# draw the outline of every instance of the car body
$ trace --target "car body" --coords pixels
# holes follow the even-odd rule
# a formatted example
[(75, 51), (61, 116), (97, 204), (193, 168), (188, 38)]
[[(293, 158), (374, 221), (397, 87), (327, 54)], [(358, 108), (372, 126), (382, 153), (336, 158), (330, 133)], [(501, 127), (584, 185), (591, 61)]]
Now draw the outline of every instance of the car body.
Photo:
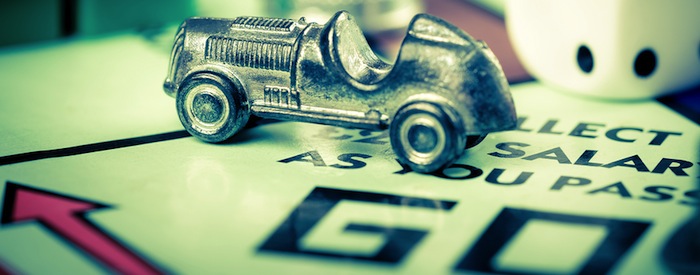
[(475, 40), (461, 30), (438, 18), (427, 14), (417, 14), (411, 22), (395, 63), (389, 64), (378, 58), (370, 48), (351, 15), (346, 12), (338, 12), (324, 25), (297, 20), (255, 17), (240, 17), (232, 19), (190, 18), (182, 24), (175, 38), (170, 66), (164, 87), (167, 94), (175, 97), (179, 116), (185, 128), (196, 137), (209, 142), (219, 142), (227, 139), (240, 130), (251, 116), (371, 129), (389, 129), (392, 146), (400, 160), (418, 172), (431, 172), (449, 165), (459, 157), (465, 149), (478, 143), (487, 133), (512, 129), (516, 124), (515, 110), (506, 80), (497, 59), (483, 42)]

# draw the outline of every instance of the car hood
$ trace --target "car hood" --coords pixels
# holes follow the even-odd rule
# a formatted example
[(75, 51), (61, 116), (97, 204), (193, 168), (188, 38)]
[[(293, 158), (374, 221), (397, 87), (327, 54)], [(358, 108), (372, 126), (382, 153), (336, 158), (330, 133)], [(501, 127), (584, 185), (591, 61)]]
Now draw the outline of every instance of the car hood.
[(508, 84), (499, 62), (495, 56), (485, 43), (473, 38), (460, 29), (437, 17), (425, 14), (418, 14), (411, 22), (398, 59), (396, 65), (403, 71), (402, 78), (419, 82), (427, 82), (435, 89), (443, 89), (441, 93), (462, 116), (468, 119), (463, 123), (468, 134), (480, 134), (497, 131), (511, 130), (515, 127), (517, 119), (513, 102)]

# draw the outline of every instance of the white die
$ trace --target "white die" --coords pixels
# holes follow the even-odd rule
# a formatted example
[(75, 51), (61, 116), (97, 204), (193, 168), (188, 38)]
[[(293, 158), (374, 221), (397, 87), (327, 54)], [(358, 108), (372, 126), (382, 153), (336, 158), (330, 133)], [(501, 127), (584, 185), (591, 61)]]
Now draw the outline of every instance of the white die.
[(649, 98), (695, 86), (700, 83), (700, 0), (694, 0), (514, 0), (509, 0), (506, 5), (506, 19), (508, 31), (516, 52), (524, 66), (535, 78), (547, 84), (578, 93), (605, 98), (630, 99)]

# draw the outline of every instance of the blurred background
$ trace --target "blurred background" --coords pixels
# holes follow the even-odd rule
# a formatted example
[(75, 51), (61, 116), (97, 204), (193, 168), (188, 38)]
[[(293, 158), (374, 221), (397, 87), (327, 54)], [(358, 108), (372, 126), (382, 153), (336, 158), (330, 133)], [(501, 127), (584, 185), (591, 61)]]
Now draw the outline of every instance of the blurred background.
[[(486, 41), (503, 63), (504, 69), (511, 82), (529, 80), (528, 76), (517, 61), (509, 43), (502, 18), (505, 0), (483, 0), (479, 1), (461, 0), (275, 0), (253, 1), (203, 0), (100, 1), (82, 0), (36, 0), (26, 1), (10, 0), (0, 4), (0, 38), (0, 49), (9, 47), (14, 48), (50, 41), (63, 41), (68, 39), (100, 37), (128, 32), (137, 32), (167, 52), (170, 48), (175, 29), (186, 18), (193, 16), (230, 18), (245, 15), (294, 18), (304, 17), (309, 21), (324, 23), (337, 10), (347, 10), (356, 17), (374, 50), (387, 59), (393, 60), (403, 38), (406, 26), (415, 14), (425, 12), (442, 17), (479, 39)], [(490, 12), (483, 13), (484, 8)]]

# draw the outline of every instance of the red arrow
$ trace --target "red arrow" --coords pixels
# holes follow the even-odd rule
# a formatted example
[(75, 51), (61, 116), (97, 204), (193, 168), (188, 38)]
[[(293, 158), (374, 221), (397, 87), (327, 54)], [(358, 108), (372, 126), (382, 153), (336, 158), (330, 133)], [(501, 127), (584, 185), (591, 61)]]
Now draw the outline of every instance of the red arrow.
[(3, 210), (0, 223), (5, 224), (26, 221), (36, 221), (64, 239), (78, 247), (110, 269), (118, 273), (127, 274), (158, 274), (163, 273), (137, 254), (120, 243), (84, 216), (89, 211), (109, 206), (33, 188), (11, 182), (7, 182), (4, 195)]

